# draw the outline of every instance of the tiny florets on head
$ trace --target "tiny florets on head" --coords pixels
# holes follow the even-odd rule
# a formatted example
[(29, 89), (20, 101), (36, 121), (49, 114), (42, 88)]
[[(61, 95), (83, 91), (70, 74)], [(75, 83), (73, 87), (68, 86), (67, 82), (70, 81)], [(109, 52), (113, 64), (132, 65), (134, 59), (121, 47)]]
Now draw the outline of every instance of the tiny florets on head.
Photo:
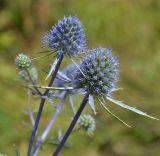
[(64, 52), (62, 53), (68, 53), (68, 55), (76, 56), (79, 52), (83, 51), (85, 47), (85, 42), (86, 42), (84, 33), (82, 32), (84, 31), (81, 23), (77, 17), (73, 16), (67, 16), (69, 17), (64, 17), (63, 19), (59, 21), (57, 25), (56, 25), (47, 33), (43, 36), (43, 38), (42, 43), (44, 47), (47, 47), (56, 49), (58, 53)]
[(15, 62), (16, 64), (19, 69), (22, 70), (28, 68), (32, 65), (32, 61), (31, 60), (27, 55), (23, 54), (20, 54), (16, 57)]
[(83, 114), (85, 115), (81, 115), (80, 118), (79, 118), (77, 123), (90, 135), (91, 134), (93, 134), (93, 132), (95, 129), (96, 123), (94, 118), (90, 115), (89, 115)]
[[(80, 69), (82, 70), (84, 74), (82, 74), (82, 72), (78, 70), (77, 73), (75, 80), (76, 78), (76, 85), (81, 88), (86, 89), (84, 90), (89, 92), (89, 93), (94, 95), (95, 94), (103, 96), (108, 95), (112, 92), (112, 90), (116, 88), (116, 83), (118, 80), (119, 73), (118, 66), (119, 64), (116, 57), (112, 55), (112, 53), (110, 49), (97, 48), (97, 49), (90, 50), (88, 51), (86, 56), (83, 59), (80, 65)], [(85, 78), (84, 76), (85, 74)]]

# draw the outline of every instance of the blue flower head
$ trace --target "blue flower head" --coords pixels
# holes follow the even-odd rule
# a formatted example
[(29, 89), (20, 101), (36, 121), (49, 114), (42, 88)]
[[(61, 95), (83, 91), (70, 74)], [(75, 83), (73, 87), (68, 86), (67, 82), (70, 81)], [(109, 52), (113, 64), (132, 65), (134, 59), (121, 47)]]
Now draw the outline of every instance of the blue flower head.
[(115, 56), (113, 56), (111, 51), (110, 49), (96, 48), (98, 49), (89, 50), (87, 54), (83, 59), (80, 65), (81, 72), (79, 69), (77, 72), (76, 79), (76, 83), (78, 86), (79, 87), (85, 89), (85, 91), (89, 91), (90, 94), (94, 95), (94, 94), (103, 96), (108, 95), (116, 88), (116, 82), (117, 82), (119, 77), (119, 73), (118, 66), (119, 64)]
[(52, 28), (50, 31), (43, 36), (43, 40), (42, 42), (44, 47), (47, 47), (56, 49), (58, 53), (66, 53), (69, 55), (76, 56), (78, 53), (83, 51), (85, 46), (85, 42), (86, 42), (84, 33), (83, 32), (83, 28), (81, 23), (77, 17), (73, 16), (68, 16), (70, 17), (65, 17), (61, 20), (58, 23), (58, 24), (53, 27)]
[(96, 113), (94, 101), (94, 95), (95, 95), (102, 106), (106, 111), (128, 127), (132, 127), (122, 120), (117, 116), (111, 112), (105, 103), (105, 99), (119, 106), (132, 111), (136, 113), (150, 118), (155, 119), (157, 118), (155, 118), (142, 111), (135, 108), (127, 105), (123, 103), (112, 98), (111, 93), (116, 90), (120, 89), (116, 87), (116, 82), (118, 81), (119, 77), (119, 72), (118, 68), (119, 64), (116, 57), (112, 55), (112, 53), (110, 49), (96, 48), (98, 49), (89, 50), (87, 54), (83, 59), (80, 65), (80, 70), (77, 70), (77, 73), (75, 79), (76, 79), (75, 84), (80, 88), (84, 89), (85, 92), (89, 92), (89, 96), (88, 101), (90, 106), (96, 115)]

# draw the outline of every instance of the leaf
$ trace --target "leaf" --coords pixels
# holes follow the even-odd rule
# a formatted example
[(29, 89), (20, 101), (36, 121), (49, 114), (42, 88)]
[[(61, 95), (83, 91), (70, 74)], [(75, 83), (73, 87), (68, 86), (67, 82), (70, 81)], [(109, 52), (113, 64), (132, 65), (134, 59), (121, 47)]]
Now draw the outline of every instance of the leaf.
[(60, 77), (69, 81), (71, 81), (71, 79), (66, 76), (63, 72), (59, 71), (58, 72), (58, 76), (60, 76)]
[(116, 104), (117, 105), (118, 105), (124, 108), (132, 111), (136, 113), (150, 118), (153, 119), (160, 120), (156, 118), (151, 116), (144, 112), (133, 107), (129, 106), (125, 104), (120, 101), (118, 101), (109, 97), (106, 97), (108, 100)]
[(76, 114), (76, 109), (75, 109), (73, 100), (71, 95), (69, 95), (69, 102), (74, 114)]
[(124, 121), (110, 111), (109, 108), (107, 108), (105, 104), (98, 98), (98, 99), (100, 102), (100, 103), (105, 110), (114, 117), (122, 123), (128, 127), (131, 128), (131, 126), (129, 125)]
[(93, 96), (94, 95), (89, 94), (89, 104), (94, 113), (95, 114), (96, 114), (94, 101)]
[(80, 68), (76, 62), (70, 57), (70, 58), (74, 65), (75, 65), (85, 78), (86, 78), (85, 74), (84, 73)]
[(54, 71), (58, 61), (59, 61), (59, 58), (56, 58), (56, 59), (52, 65), (50, 70), (45, 80), (47, 80), (51, 75), (53, 71)]

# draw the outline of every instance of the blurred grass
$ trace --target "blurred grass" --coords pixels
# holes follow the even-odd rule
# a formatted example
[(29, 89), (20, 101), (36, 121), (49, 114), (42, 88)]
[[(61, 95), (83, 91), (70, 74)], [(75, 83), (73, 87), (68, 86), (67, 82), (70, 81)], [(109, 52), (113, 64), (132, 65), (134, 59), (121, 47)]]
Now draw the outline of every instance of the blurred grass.
[[(13, 154), (12, 144), (16, 144), (20, 151), (22, 156), (26, 154), (27, 147), (30, 134), (30, 130), (21, 123), (28, 118), (24, 116), (23, 112), (27, 107), (27, 97), (25, 89), (21, 88), (18, 80), (17, 71), (14, 65), (14, 59), (17, 53), (21, 52), (25, 52), (29, 54), (33, 57), (35, 56), (34, 52), (41, 51), (41, 36), (46, 31), (60, 19), (65, 15), (77, 15), (81, 20), (84, 26), (88, 41), (88, 47), (91, 48), (99, 46), (110, 47), (119, 58), (121, 66), (121, 80), (119, 85), (125, 89), (115, 94), (116, 98), (122, 100), (131, 105), (143, 109), (153, 116), (160, 117), (160, 112), (159, 98), (160, 92), (160, 71), (160, 19), (160, 1), (146, 0), (135, 0), (131, 1), (125, 0), (83, 0), (79, 1), (71, 0), (66, 1), (64, 0), (34, 0), (23, 1), (21, 0), (14, 0), (14, 4), (11, 0), (1, 0), (0, 3), (0, 90), (0, 106), (0, 153), (4, 153), (9, 156)], [(159, 122), (144, 118), (113, 105), (111, 107), (115, 113), (133, 126), (130, 130), (107, 114), (97, 105), (98, 114), (96, 118), (97, 120), (97, 128), (94, 136), (91, 140), (82, 132), (73, 134), (68, 141), (73, 147), (64, 149), (61, 155), (66, 155), (89, 156), (136, 156), (159, 156), (160, 152), (159, 148), (160, 144), (160, 126)], [(71, 113), (67, 108), (67, 103), (60, 117), (56, 123), (56, 128), (62, 128), (65, 130), (71, 119)], [(42, 70), (49, 67), (47, 63), (52, 61), (52, 58), (46, 58), (43, 60), (34, 61), (38, 67), (41, 78), (41, 83), (45, 75)], [(53, 112), (50, 109), (50, 105), (46, 104), (40, 128), (43, 129)], [(49, 155), (56, 146), (50, 145), (46, 145), (43, 150), (39, 153), (40, 156)], [(33, 108), (38, 107), (38, 101), (32, 100)], [(51, 133), (51, 135), (55, 134), (55, 128)], [(69, 62), (65, 61), (63, 66)]]

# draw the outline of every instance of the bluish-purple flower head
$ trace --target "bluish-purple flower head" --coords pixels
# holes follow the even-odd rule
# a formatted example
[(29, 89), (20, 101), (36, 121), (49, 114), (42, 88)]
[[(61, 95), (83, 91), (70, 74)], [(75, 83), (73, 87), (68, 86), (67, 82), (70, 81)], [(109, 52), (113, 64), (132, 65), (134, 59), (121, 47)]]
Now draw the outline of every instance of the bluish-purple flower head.
[(69, 55), (76, 56), (78, 53), (83, 51), (85, 47), (85, 42), (86, 42), (84, 33), (83, 32), (83, 28), (81, 23), (77, 17), (73, 16), (68, 16), (70, 17), (65, 17), (61, 20), (58, 23), (58, 24), (53, 27), (52, 28), (50, 31), (43, 36), (43, 46), (56, 49), (58, 53), (66, 53)]
[(117, 82), (119, 77), (119, 73), (118, 66), (119, 64), (116, 57), (112, 55), (112, 53), (110, 49), (97, 48), (97, 49), (90, 50), (88, 51), (86, 56), (83, 59), (80, 65), (81, 72), (80, 70), (77, 71), (76, 80), (76, 84), (77, 84), (79, 88), (83, 88), (84, 90), (89, 92), (91, 94), (102, 95), (100, 96), (110, 95), (113, 89), (114, 90), (116, 87), (116, 82)]

